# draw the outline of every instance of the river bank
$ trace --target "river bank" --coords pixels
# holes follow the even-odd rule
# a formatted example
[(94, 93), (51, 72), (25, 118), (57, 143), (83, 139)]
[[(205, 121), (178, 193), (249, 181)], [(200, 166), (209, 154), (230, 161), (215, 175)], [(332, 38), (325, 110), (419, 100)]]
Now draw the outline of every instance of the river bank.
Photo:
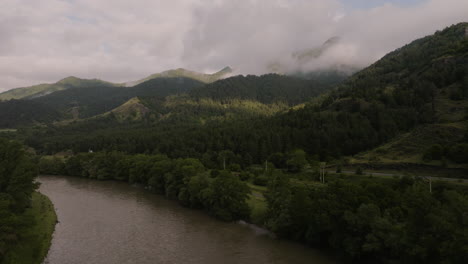
[(19, 241), (15, 247), (8, 254), (2, 264), (38, 264), (42, 263), (47, 254), (50, 247), (55, 227), (57, 221), (57, 217), (54, 206), (49, 198), (43, 194), (35, 191), (32, 195), (32, 206), (25, 212), (24, 217), (33, 219), (33, 225), (30, 225), (21, 230), (21, 236)]

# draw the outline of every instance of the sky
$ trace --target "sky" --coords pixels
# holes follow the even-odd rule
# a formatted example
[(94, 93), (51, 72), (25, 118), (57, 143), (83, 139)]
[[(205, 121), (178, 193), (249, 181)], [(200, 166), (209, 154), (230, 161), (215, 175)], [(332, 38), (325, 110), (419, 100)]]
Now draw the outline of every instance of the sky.
[[(82, 78), (97, 78), (114, 82), (125, 82), (140, 79), (154, 73), (180, 67), (203, 72), (214, 72), (228, 65), (240, 74), (260, 74), (279, 69), (284, 72), (321, 70), (344, 65), (364, 67), (374, 62), (389, 52), (416, 39), (433, 33), (453, 24), (468, 21), (468, 0), (217, 0), (1, 0), (0, 17), (0, 91), (41, 83), (52, 83), (68, 76), (76, 76)], [(299, 54), (322, 47), (323, 43), (334, 36), (337, 41), (326, 49), (317, 57), (299, 63), (292, 54)]]

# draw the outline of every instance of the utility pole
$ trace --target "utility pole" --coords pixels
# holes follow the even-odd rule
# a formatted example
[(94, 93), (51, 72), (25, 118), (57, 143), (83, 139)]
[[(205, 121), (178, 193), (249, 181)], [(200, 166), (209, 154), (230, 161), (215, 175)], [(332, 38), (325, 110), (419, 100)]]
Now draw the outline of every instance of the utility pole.
[(226, 166), (225, 157), (223, 157), (223, 170), (226, 170)]
[(265, 163), (265, 172), (267, 172), (268, 168), (268, 160), (266, 160)]
[(422, 178), (428, 181), (429, 185), (429, 192), (432, 193), (432, 177), (428, 176), (427, 177), (425, 176), (419, 176)]
[(325, 174), (326, 162), (320, 162), (320, 176), (322, 183), (325, 183)]
[(431, 194), (432, 192), (432, 179), (433, 178), (429, 177), (429, 190)]

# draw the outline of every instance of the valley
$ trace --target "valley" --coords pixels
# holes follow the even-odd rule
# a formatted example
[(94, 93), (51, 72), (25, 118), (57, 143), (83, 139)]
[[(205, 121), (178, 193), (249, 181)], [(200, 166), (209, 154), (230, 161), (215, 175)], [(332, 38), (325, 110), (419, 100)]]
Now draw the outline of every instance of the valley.
[[(183, 212), (165, 205), (174, 200), (184, 207), (201, 210), (214, 218), (227, 222), (242, 221), (267, 229), (279, 238), (294, 241), (331, 254), (341, 261), (393, 263), (463, 263), (466, 259), (468, 192), (468, 40), (466, 33), (468, 23), (459, 23), (412, 42), (387, 54), (371, 65), (347, 77), (334, 73), (293, 74), (235, 75), (229, 66), (209, 75), (180, 68), (151, 75), (140, 80), (117, 83), (69, 77), (55, 83), (15, 89), (0, 94), (0, 137), (5, 157), (21, 156), (26, 161), (13, 169), (13, 158), (4, 164), (10, 175), (20, 175), (22, 171), (41, 174), (42, 189), (57, 204), (65, 208), (64, 201), (79, 206), (64, 190), (80, 192), (90, 207), (93, 202), (116, 203), (115, 196), (131, 194), (132, 198), (125, 197), (125, 203), (134, 203), (132, 196), (143, 197), (144, 217), (160, 212), (158, 206), (163, 205), (163, 222), (174, 218), (174, 232), (166, 234), (148, 221), (144, 223), (150, 230), (174, 240), (173, 233), (186, 227), (186, 214), (194, 214), (196, 229), (227, 228), (224, 223), (206, 219), (190, 210)], [(291, 263), (286, 260), (294, 254), (298, 264), (323, 257), (312, 255), (295, 246), (254, 236), (237, 225), (230, 225), (227, 232), (242, 232), (242, 239), (220, 242), (226, 246), (246, 240), (262, 252), (264, 259), (256, 259), (250, 248), (241, 250), (239, 261), (249, 262)], [(7, 214), (21, 214), (31, 194), (25, 192), (23, 197), (0, 200), (0, 208)], [(67, 262), (62, 250), (64, 241), (57, 238), (49, 257), (53, 263)], [(236, 254), (227, 246), (196, 257), (202, 259), (208, 255), (218, 260), (222, 254)], [(194, 245), (210, 244), (205, 237), (220, 238), (205, 232), (191, 237)], [(59, 225), (58, 237), (67, 235), (66, 225), (72, 230), (77, 224), (65, 223)], [(0, 191), (12, 195), (21, 187), (3, 187), (0, 180)], [(129, 229), (122, 236), (132, 236), (133, 218), (124, 223)], [(17, 200), (18, 208), (10, 213), (5, 205)], [(64, 219), (76, 217), (73, 211), (57, 214)], [(139, 248), (135, 256), (151, 264)], [(0, 246), (9, 242), (7, 235), (0, 239)], [(74, 252), (74, 263), (79, 263), (80, 255)], [(185, 256), (179, 256), (171, 261), (186, 261)], [(106, 208), (130, 209), (106, 204)], [(281, 257), (271, 255), (279, 247)], [(25, 185), (32, 184), (31, 179), (24, 179)], [(171, 240), (174, 245), (186, 242)], [(111, 192), (108, 186), (118, 186)], [(140, 186), (136, 192), (131, 186)], [(99, 197), (109, 192), (109, 197)]]

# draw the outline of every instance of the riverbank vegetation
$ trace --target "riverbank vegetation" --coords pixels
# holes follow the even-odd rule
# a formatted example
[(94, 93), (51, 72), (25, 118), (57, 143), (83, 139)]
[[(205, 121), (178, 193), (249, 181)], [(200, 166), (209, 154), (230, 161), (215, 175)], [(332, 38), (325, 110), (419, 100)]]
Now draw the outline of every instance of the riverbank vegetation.
[(57, 217), (52, 203), (48, 197), (38, 192), (34, 192), (32, 195), (32, 203), (30, 208), (26, 209), (25, 213), (25, 218), (31, 219), (31, 224), (24, 227), (21, 231), (21, 237), (18, 242), (11, 249), (6, 256), (2, 264), (38, 264), (42, 263), (48, 252), (57, 220)]
[[(228, 221), (242, 219), (265, 226), (280, 237), (295, 240), (316, 247), (330, 248), (345, 259), (356, 261), (400, 261), (404, 263), (465, 263), (467, 257), (465, 245), (468, 241), (468, 219), (466, 215), (468, 208), (468, 193), (466, 188), (453, 188), (449, 185), (438, 184), (429, 189), (428, 183), (418, 179), (406, 178), (375, 180), (366, 176), (354, 177), (350, 180), (345, 177), (332, 177), (324, 184), (317, 180), (317, 172), (303, 170), (308, 161), (303, 161), (302, 151), (295, 151), (295, 162), (289, 161), (289, 169), (275, 169), (273, 164), (263, 170), (258, 167), (242, 169), (238, 166), (229, 166), (231, 170), (209, 169), (198, 159), (171, 159), (163, 155), (127, 155), (119, 152), (85, 153), (65, 158), (42, 158), (40, 162), (41, 173), (61, 174), (106, 180), (119, 180), (144, 184), (152, 191), (177, 200), (184, 206), (201, 209), (220, 219)], [(254, 181), (259, 177), (265, 177), (266, 187), (262, 187), (264, 181)]]
[(46, 197), (34, 192), (38, 186), (35, 180), (38, 171), (33, 159), (34, 157), (26, 152), (20, 144), (15, 142), (0, 138), (0, 263), (41, 263), (46, 254), (49, 247), (56, 219), (54, 209), (50, 202)]

